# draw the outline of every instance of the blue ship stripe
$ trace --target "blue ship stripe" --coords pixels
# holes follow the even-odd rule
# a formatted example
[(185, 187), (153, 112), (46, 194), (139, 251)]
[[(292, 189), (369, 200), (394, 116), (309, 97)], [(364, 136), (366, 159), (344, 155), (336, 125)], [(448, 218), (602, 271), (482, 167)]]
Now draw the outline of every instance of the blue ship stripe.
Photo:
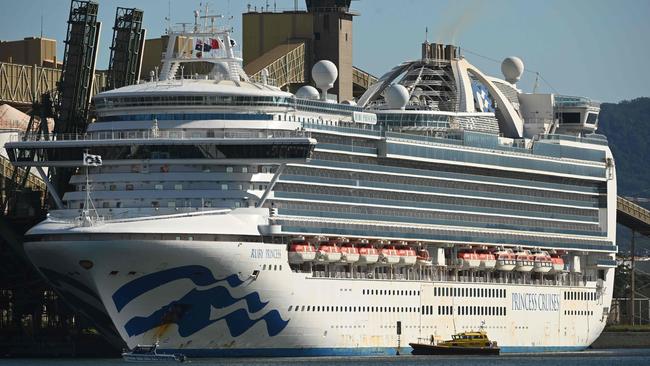
[(164, 284), (180, 279), (190, 279), (196, 286), (206, 286), (214, 284), (221, 281), (225, 281), (232, 287), (237, 287), (243, 283), (236, 274), (234, 274), (222, 279), (216, 279), (207, 267), (196, 265), (189, 265), (169, 269), (146, 275), (136, 279), (124, 285), (115, 292), (112, 297), (118, 312), (122, 310), (126, 305), (134, 299), (147, 292)]

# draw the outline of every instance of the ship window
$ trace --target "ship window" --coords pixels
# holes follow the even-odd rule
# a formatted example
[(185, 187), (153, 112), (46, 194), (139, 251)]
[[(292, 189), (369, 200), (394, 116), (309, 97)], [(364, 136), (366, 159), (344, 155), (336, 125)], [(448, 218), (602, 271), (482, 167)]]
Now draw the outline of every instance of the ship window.
[(278, 267), (277, 269), (277, 265), (274, 265), (274, 271), (277, 271)]
[(248, 173), (248, 167), (244, 167), (246, 166), (242, 167), (242, 173)]
[(568, 123), (577, 124), (581, 123), (581, 113), (577, 112), (564, 112), (562, 113), (556, 113), (556, 117), (560, 119), (560, 123)]
[(596, 113), (588, 113), (586, 123), (592, 125), (596, 124), (598, 118), (598, 114)]
[(226, 184), (222, 184), (221, 187), (222, 190), (228, 190), (228, 185)]
[(233, 172), (233, 168), (232, 166), (228, 166), (227, 168), (226, 166), (226, 171), (227, 173), (231, 173)]
[(156, 190), (163, 190), (163, 184), (156, 184), (155, 187)]
[(174, 187), (175, 190), (179, 191), (183, 189), (183, 185), (181, 184), (175, 184)]
[(289, 306), (288, 311), (291, 311), (292, 310), (292, 306)]

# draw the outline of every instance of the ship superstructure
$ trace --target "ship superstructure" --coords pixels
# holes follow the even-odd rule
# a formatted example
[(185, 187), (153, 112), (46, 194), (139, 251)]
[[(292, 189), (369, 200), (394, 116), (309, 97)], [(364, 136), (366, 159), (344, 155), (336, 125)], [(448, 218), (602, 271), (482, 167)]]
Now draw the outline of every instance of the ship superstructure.
[[(504, 351), (584, 350), (602, 332), (608, 314), (614, 278), (616, 178), (613, 160), (605, 137), (595, 134), (599, 105), (589, 99), (548, 94), (525, 94), (515, 86), (524, 66), (518, 58), (507, 58), (502, 65), (505, 80), (485, 75), (457, 53), (455, 46), (424, 43), (422, 59), (403, 63), (387, 73), (356, 102), (334, 103), (326, 97), (336, 78), (336, 67), (322, 60), (312, 70), (317, 89), (306, 85), (294, 94), (276, 88), (267, 76), (256, 82), (246, 77), (227, 30), (197, 23), (192, 29), (172, 30), (161, 72), (145, 82), (98, 94), (94, 99), (98, 117), (84, 135), (59, 135), (5, 144), (16, 165), (70, 167), (79, 168), (46, 221), (29, 231), (26, 251), (45, 277), (87, 313), (109, 317), (128, 346), (159, 342), (159, 349), (194, 356), (388, 354), (419, 338), (446, 338), (455, 333), (484, 327)], [(212, 66), (206, 75), (183, 75), (183, 63), (205, 62)], [(20, 148), (33, 157), (79, 156), (78, 161), (37, 158), (35, 162), (14, 161)], [(83, 166), (82, 153), (102, 156), (102, 166)], [(175, 52), (175, 38), (189, 40)]]

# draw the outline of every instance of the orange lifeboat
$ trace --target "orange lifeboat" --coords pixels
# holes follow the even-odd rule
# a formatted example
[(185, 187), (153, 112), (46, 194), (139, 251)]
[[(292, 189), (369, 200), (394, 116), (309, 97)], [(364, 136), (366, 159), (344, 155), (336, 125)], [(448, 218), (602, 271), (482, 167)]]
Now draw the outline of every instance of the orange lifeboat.
[(360, 260), (360, 253), (359, 249), (350, 243), (346, 243), (341, 245), (340, 249), (341, 255), (341, 262), (346, 263), (354, 263)]
[(340, 248), (336, 245), (336, 241), (329, 241), (320, 244), (317, 250), (317, 261), (326, 263), (337, 262), (341, 260), (341, 252)]
[(533, 271), (540, 273), (546, 273), (550, 272), (553, 268), (553, 264), (550, 255), (545, 251), (540, 251), (535, 253), (534, 254), (534, 264)]
[(557, 254), (552, 254), (550, 260), (551, 258), (552, 267), (551, 272), (555, 273), (559, 273), (564, 272), (565, 268), (564, 260)]
[(462, 269), (479, 268), (481, 263), (478, 255), (475, 251), (471, 250), (464, 250), (457, 253), (457, 265)]
[(378, 262), (379, 258), (379, 252), (373, 245), (368, 243), (367, 239), (362, 239), (358, 241), (357, 245), (359, 253), (359, 259), (358, 264), (374, 264)]
[(382, 247), (379, 251), (379, 262), (388, 265), (394, 265), (399, 263), (400, 259), (398, 251), (394, 245), (387, 245)]
[(409, 247), (407, 242), (403, 241), (399, 241), (394, 243), (390, 246), (397, 250), (397, 254), (399, 259), (398, 265), (403, 266), (410, 266), (415, 264), (417, 258), (415, 250)]
[(521, 251), (515, 252), (515, 270), (522, 272), (530, 272), (534, 267), (534, 256), (527, 250), (523, 250)]
[(496, 259), (495, 255), (485, 250), (478, 253), (478, 257), (480, 261), (480, 267), (483, 269), (494, 269), (496, 265)]
[(508, 249), (502, 249), (494, 253), (496, 259), (496, 269), (504, 271), (511, 271), (515, 268), (516, 264), (516, 257), (512, 250)]
[(297, 241), (289, 245), (288, 257), (289, 263), (294, 264), (301, 264), (305, 262), (309, 262), (314, 260), (316, 256), (316, 250), (314, 246), (303, 239), (302, 241)]

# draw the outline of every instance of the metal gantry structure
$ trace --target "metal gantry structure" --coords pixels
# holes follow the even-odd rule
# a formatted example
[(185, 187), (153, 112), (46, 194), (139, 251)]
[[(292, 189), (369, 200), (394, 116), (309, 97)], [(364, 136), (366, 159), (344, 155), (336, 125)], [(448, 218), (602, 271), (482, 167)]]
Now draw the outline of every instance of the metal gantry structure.
[(636, 253), (636, 234), (638, 233), (650, 238), (650, 210), (644, 208), (635, 203), (630, 199), (619, 196), (617, 198), (617, 222), (631, 229), (631, 240), (629, 261), (630, 271), (630, 296), (629, 300), (630, 322), (633, 325), (637, 324), (637, 318), (640, 320), (638, 309), (636, 307), (638, 291), (641, 289), (636, 287), (636, 272), (639, 272), (635, 265)]
[(129, 85), (133, 85), (139, 80), (146, 32), (142, 27), (143, 15), (143, 11), (135, 8), (128, 8), (118, 7), (116, 10), (115, 23), (113, 29), (113, 38), (111, 48), (111, 53), (108, 72), (108, 78), (107, 89), (114, 89)]
[[(101, 24), (97, 20), (99, 4), (92, 1), (72, 0), (70, 10), (62, 74), (58, 85), (59, 101), (59, 109), (57, 118), (55, 119), (54, 134), (63, 136), (83, 134), (87, 129), (91, 95)], [(72, 173), (70, 168), (55, 168), (50, 170), (51, 182), (58, 191), (65, 191)], [(81, 156), (67, 156), (62, 158), (69, 160), (81, 159)], [(71, 154), (71, 152), (60, 152), (64, 154)]]
[(63, 65), (62, 75), (58, 85), (59, 99), (59, 115), (55, 123), (54, 133), (82, 133), (86, 131), (89, 107), (101, 24), (97, 20), (98, 4), (91, 1), (73, 0), (71, 4)]

